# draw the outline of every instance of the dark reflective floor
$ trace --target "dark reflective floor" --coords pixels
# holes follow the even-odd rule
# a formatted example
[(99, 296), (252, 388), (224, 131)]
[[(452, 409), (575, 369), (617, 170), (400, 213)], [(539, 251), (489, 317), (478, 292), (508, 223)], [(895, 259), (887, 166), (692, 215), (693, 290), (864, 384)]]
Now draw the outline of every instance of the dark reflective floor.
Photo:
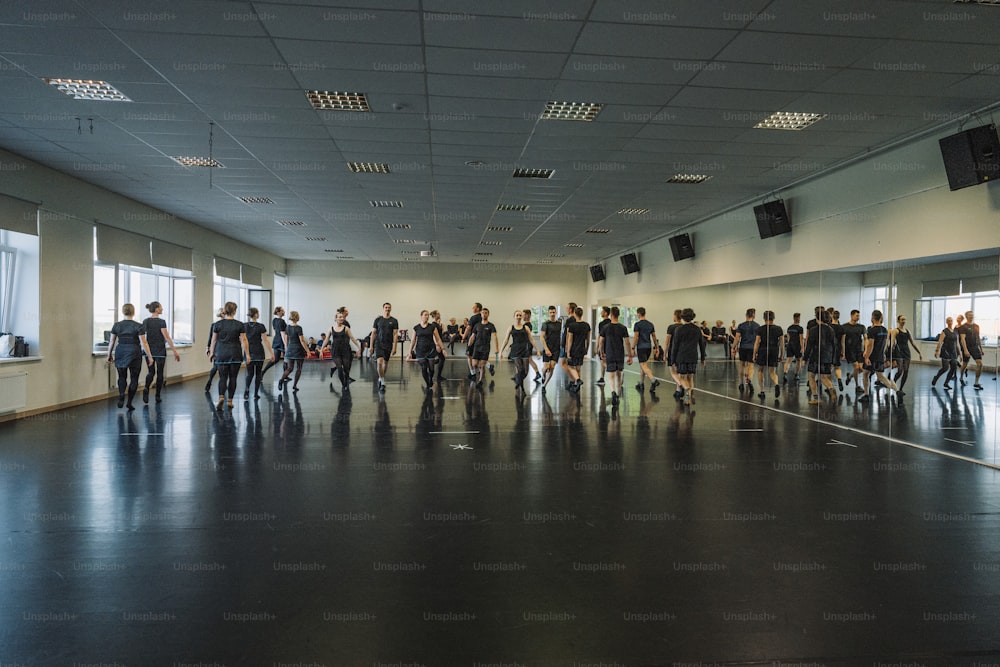
[[(351, 397), (329, 389), (326, 363), (309, 365), (297, 392), (278, 398), (271, 384), (262, 400), (217, 413), (197, 380), (167, 387), (163, 403), (127, 413), (103, 402), (0, 425), (0, 665), (659, 665), (685, 664), (980, 665), (1000, 663), (1000, 479), (993, 469), (894, 442), (891, 438), (994, 461), (997, 432), (996, 381), (985, 375), (983, 392), (930, 390), (928, 369), (914, 369), (903, 403), (882, 399), (871, 405), (808, 406), (803, 389), (764, 399), (697, 395), (693, 407), (678, 406), (665, 382), (656, 396), (635, 391), (635, 374), (626, 374), (626, 396), (616, 411), (590, 374), (579, 397), (553, 384), (517, 401), (506, 361), (483, 392), (455, 379), (426, 394), (414, 365), (394, 363), (384, 399), (373, 391), (371, 366), (358, 363)], [(717, 361), (699, 376), (699, 385), (716, 394), (735, 394), (733, 365)], [(464, 370), (456, 360), (447, 372), (457, 378)]]

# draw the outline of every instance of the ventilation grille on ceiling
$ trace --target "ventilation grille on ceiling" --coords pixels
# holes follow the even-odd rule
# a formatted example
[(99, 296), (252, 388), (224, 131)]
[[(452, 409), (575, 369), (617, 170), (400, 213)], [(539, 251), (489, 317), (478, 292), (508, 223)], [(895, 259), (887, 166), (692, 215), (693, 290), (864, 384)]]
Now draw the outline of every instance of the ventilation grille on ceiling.
[(305, 237), (305, 240), (310, 241), (318, 242), (322, 242), (327, 240), (327, 237)]
[(549, 179), (554, 174), (554, 170), (550, 169), (538, 169), (518, 168), (513, 171), (512, 178), (526, 178)]
[(485, 246), (498, 246), (502, 245), (502, 241), (492, 240), (485, 240), (480, 242), (480, 245)]
[(345, 249), (324, 249), (324, 252), (331, 253), (343, 253)]
[(697, 184), (702, 183), (711, 178), (711, 176), (702, 174), (685, 174), (679, 173), (674, 175), (666, 181), (667, 183), (680, 184)]
[(557, 253), (553, 252), (555, 253), (551, 253), (547, 256), (557, 258), (561, 258), (567, 256), (563, 253)]
[(260, 196), (247, 196), (245, 197), (239, 197), (240, 200), (246, 203), (259, 204), (272, 204), (275, 202), (268, 197)]
[(524, 211), (528, 210), (529, 206), (521, 204), (501, 204), (497, 206), (497, 211)]
[(74, 99), (97, 101), (115, 101), (130, 102), (133, 101), (119, 91), (113, 86), (104, 81), (94, 80), (82, 80), (58, 78), (43, 78), (44, 81)]
[(486, 227), (487, 231), (496, 232), (508, 232), (513, 231), (513, 227), (509, 226), (494, 226), (493, 225)]
[(298, 226), (306, 226), (305, 222), (297, 220), (279, 220), (275, 222), (279, 225), (293, 227)]
[(606, 228), (594, 228), (586, 230), (586, 233), (591, 234), (607, 234), (611, 232), (611, 230)]
[(474, 255), (479, 256), (491, 256), (495, 253), (489, 252), (475, 252)]
[(590, 122), (594, 120), (604, 105), (596, 103), (564, 102), (548, 101), (540, 118), (544, 120), (557, 120), (580, 121)]
[(477, 258), (473, 258), (472, 261), (473, 262), (480, 263), (484, 263), (490, 261), (486, 259)]
[(383, 226), (387, 229), (410, 229), (412, 225), (404, 223), (384, 223)]
[(350, 170), (355, 173), (375, 173), (386, 174), (391, 173), (390, 165), (383, 163), (351, 162), (347, 163)]
[(393, 239), (393, 242), (397, 244), (414, 244), (416, 240), (410, 239)]
[(192, 157), (179, 156), (175, 157), (171, 157), (171, 159), (184, 166), (206, 167), (223, 168), (223, 165), (216, 160), (204, 157)]
[(824, 118), (826, 114), (788, 112), (776, 112), (753, 126), (757, 129), (796, 130), (801, 130)]
[(620, 210), (619, 209), (618, 214), (623, 215), (642, 215), (650, 213), (648, 208), (624, 208)]
[(568, 243), (564, 244), (564, 247), (573, 248), (580, 248), (585, 247), (583, 243), (574, 242), (572, 243)]
[(359, 112), (369, 112), (370, 109), (364, 94), (333, 91), (308, 90), (306, 95), (314, 109)]
[(370, 200), (370, 205), (373, 207), (380, 207), (403, 208), (403, 202), (401, 201), (374, 200)]

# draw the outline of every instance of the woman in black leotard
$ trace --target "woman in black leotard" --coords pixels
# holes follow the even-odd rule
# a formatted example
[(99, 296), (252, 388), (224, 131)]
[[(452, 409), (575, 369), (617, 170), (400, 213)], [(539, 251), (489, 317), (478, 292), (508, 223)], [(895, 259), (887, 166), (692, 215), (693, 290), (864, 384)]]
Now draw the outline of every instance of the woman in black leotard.
[(233, 408), (233, 400), (237, 385), (240, 365), (250, 358), (244, 324), (235, 319), (237, 304), (228, 301), (223, 308), (224, 318), (215, 324), (210, 351), (210, 355), (219, 372), (219, 377), (217, 410), (222, 410), (225, 399), (229, 408)]
[(897, 396), (904, 395), (903, 388), (908, 377), (908, 373), (911, 361), (911, 345), (922, 361), (922, 354), (919, 348), (913, 340), (911, 333), (905, 328), (906, 320), (904, 315), (897, 315), (897, 327), (890, 332), (890, 343), (889, 347), (892, 361), (896, 364), (896, 373), (893, 379), (897, 387)]
[[(280, 306), (276, 306), (273, 312), (274, 316), (272, 323), (272, 332), (273, 336), (272, 343), (273, 357), (271, 361), (262, 368), (261, 376), (269, 370), (272, 366), (276, 365), (277, 360), (282, 360), (285, 355), (285, 350), (284, 333), (287, 326), (283, 318), (286, 311)], [(283, 370), (287, 368), (287, 364), (283, 364)]]
[(352, 350), (351, 343), (357, 348), (357, 356), (360, 357), (361, 351), (361, 344), (354, 336), (346, 322), (346, 309), (340, 308), (335, 315), (335, 324), (328, 329), (327, 340), (328, 344), (331, 349), (331, 356), (344, 391), (348, 391), (351, 380), (350, 373), (353, 358), (355, 354)]
[(133, 304), (123, 304), (122, 311), (124, 318), (113, 326), (109, 343), (108, 363), (114, 363), (118, 374), (118, 387), (119, 393), (117, 405), (121, 409), (125, 404), (127, 387), (127, 409), (134, 410), (132, 402), (138, 387), (143, 355), (145, 353), (148, 365), (153, 362), (143, 325), (134, 321), (135, 310)]
[(939, 335), (934, 356), (941, 359), (941, 368), (932, 380), (932, 386), (934, 386), (939, 377), (946, 372), (948, 373), (943, 386), (947, 390), (951, 389), (950, 382), (956, 379), (959, 362), (958, 335), (953, 328), (953, 317), (946, 317), (946, 326)]
[(503, 344), (500, 349), (501, 354), (509, 342), (511, 347), (509, 358), (515, 362), (516, 374), (513, 379), (516, 393), (524, 393), (523, 380), (527, 377), (529, 365), (528, 361), (532, 355), (532, 351), (537, 352), (530, 326), (524, 323), (524, 315), (522, 309), (514, 312), (514, 323), (510, 328)]
[(414, 326), (414, 336), (411, 341), (410, 356), (418, 361), (420, 365), (422, 376), (428, 389), (433, 386), (434, 372), (432, 365), (435, 358), (435, 352), (443, 352), (443, 345), (437, 327), (429, 322), (429, 314), (428, 310), (421, 310), (420, 315), (421, 319), (420, 323)]
[[(288, 382), (293, 381), (293, 391), (298, 391), (297, 385), (302, 373), (303, 365), (307, 355), (308, 344), (303, 334), (303, 329), (299, 324), (299, 312), (291, 311), (288, 316), (291, 324), (287, 326), (283, 333), (286, 364), (285, 370), (279, 382), (278, 389), (287, 388)], [(289, 377), (294, 369), (295, 373), (294, 378)]]
[(161, 317), (163, 310), (162, 306), (157, 300), (145, 306), (152, 316), (144, 320), (143, 324), (153, 361), (148, 370), (142, 397), (144, 403), (148, 404), (150, 387), (155, 377), (155, 399), (157, 403), (161, 402), (161, 391), (165, 381), (164, 370), (166, 358), (166, 348), (168, 344), (177, 363), (180, 359), (165, 322)]
[[(254, 384), (254, 399), (259, 398), (259, 392), (262, 381), (263, 365), (267, 351), (270, 346), (266, 326), (258, 322), (259, 310), (255, 307), (251, 307), (248, 312), (249, 320), (244, 324), (248, 347), (249, 356), (246, 368), (244, 401), (249, 400), (251, 380)], [(275, 354), (272, 347), (270, 354), (272, 364), (275, 360)]]

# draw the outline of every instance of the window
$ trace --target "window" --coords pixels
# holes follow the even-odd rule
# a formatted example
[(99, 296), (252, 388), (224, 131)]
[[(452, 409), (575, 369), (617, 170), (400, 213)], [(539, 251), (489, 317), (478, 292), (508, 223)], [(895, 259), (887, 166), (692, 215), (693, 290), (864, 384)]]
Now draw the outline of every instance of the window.
[(914, 303), (914, 322), (913, 333), (917, 338), (936, 339), (944, 327), (947, 316), (954, 318), (971, 310), (974, 314), (974, 320), (979, 326), (984, 345), (996, 345), (1000, 331), (1000, 296), (994, 291), (955, 296), (919, 298)]
[(38, 355), (42, 352), (39, 347), (39, 324), (41, 319), (39, 304), (40, 287), (39, 274), (39, 243), (38, 236), (0, 228), (0, 332), (11, 333), (24, 337), (25, 341), (29, 346), (31, 355)]
[(94, 263), (94, 293), (93, 336), (95, 348), (105, 347), (110, 339), (110, 332), (115, 322), (121, 319), (121, 305), (132, 302), (136, 310), (135, 318), (141, 321), (150, 315), (144, 305), (158, 300), (163, 307), (163, 317), (176, 344), (189, 344), (193, 342), (194, 308), (194, 279), (189, 271), (154, 265), (150, 269), (125, 265), (106, 265)]
[(890, 299), (888, 285), (878, 285), (874, 286), (864, 286), (862, 293), (862, 305), (860, 309), (860, 322), (867, 326), (870, 322), (872, 310), (880, 310), (883, 314), (883, 325), (891, 329), (895, 321), (895, 314), (892, 309), (896, 299), (896, 285), (892, 289), (892, 294)]
[(15, 249), (4, 245), (0, 245), (0, 332), (12, 332), (13, 314), (12, 310), (14, 289), (14, 272), (17, 254)]

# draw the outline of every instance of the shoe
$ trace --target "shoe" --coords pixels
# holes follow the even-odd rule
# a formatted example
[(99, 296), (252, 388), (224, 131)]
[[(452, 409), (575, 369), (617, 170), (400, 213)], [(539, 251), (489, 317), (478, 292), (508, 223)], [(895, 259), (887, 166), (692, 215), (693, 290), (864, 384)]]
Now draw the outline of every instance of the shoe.
[(161, 396), (158, 392), (155, 396), (155, 401), (157, 404), (162, 402)]
[(744, 384), (742, 383), (740, 383), (738, 387), (738, 391), (742, 394), (744, 392), (745, 388)]
[[(299, 390), (300, 389), (296, 386), (298, 385), (293, 385), (292, 390), (294, 392), (298, 392)], [(287, 387), (287, 382), (286, 385)]]
[(489, 364), (488, 367), (488, 372), (489, 370), (491, 376), (495, 376), (495, 367), (493, 364)]
[(846, 383), (848, 385), (850, 385), (853, 379), (853, 375), (849, 375)]
[(660, 385), (660, 381), (659, 380), (655, 380), (651, 383), (650, 390), (652, 392)]
[(943, 388), (946, 390), (950, 390), (953, 388), (948, 384), (947, 383), (943, 385)]
[(227, 400), (227, 405), (229, 409), (232, 409), (234, 406), (232, 398)]
[(379, 382), (378, 386), (378, 390), (381, 394), (385, 392), (385, 385), (384, 381), (380, 379)]
[(783, 385), (787, 384), (787, 377), (783, 377), (781, 383)]
[(977, 383), (973, 385), (973, 388), (976, 390), (983, 390), (984, 388), (981, 384)]
[(905, 392), (901, 390), (897, 390), (896, 395), (897, 397), (901, 397), (905, 396)]
[(683, 399), (683, 404), (686, 406), (690, 406), (692, 402), (691, 396), (689, 395), (685, 395)]
[(939, 376), (936, 375), (933, 379), (932, 377), (931, 386), (933, 387), (935, 386)]
[(205, 391), (206, 393), (210, 393), (211, 389), (211, 381), (209, 381), (205, 386)]
[(535, 382), (541, 382), (542, 380), (542, 376), (540, 372), (536, 371), (536, 375), (534, 379)]
[(128, 411), (132, 411), (135, 409), (131, 402), (130, 402), (126, 404), (126, 408)]
[(781, 397), (780, 396), (781, 389), (779, 385), (775, 385), (775, 398)]
[(602, 377), (597, 380), (595, 384), (604, 386), (603, 385), (605, 384), (605, 379)]
[(125, 402), (124, 396), (120, 395), (118, 398), (117, 403), (117, 407), (121, 409), (124, 405), (124, 400)]
[(644, 392), (645, 387), (644, 383), (640, 382), (641, 383), (637, 383), (636, 388), (640, 393)]
[(762, 399), (766, 397), (766, 395), (764, 391), (762, 391), (758, 393), (758, 397)]
[(149, 402), (149, 392), (148, 388), (145, 388), (142, 393), (142, 399), (144, 404), (148, 404)]
[(223, 408), (224, 403), (225, 399), (222, 395), (218, 399), (216, 406), (216, 410), (220, 412)]
[(352, 377), (349, 376), (348, 379), (348, 383), (352, 383), (356, 381), (356, 379)]
[(257, 392), (255, 392), (253, 396), (254, 399), (257, 400), (260, 398), (259, 393)]
[(966, 386), (966, 380), (962, 378), (960, 378), (960, 383), (962, 387)]
[(857, 399), (858, 404), (859, 403), (866, 404), (870, 402), (870, 395), (866, 394)]
[(611, 401), (612, 405), (616, 405), (615, 406), (619, 404), (619, 398), (617, 393), (616, 392), (612, 392), (611, 397)]
[(837, 378), (839, 390), (842, 391), (844, 390), (844, 384), (841, 378)]
[(753, 385), (752, 383), (747, 383), (747, 389), (748, 393), (752, 395), (754, 390)]
[(249, 399), (249, 391), (248, 389), (244, 391), (243, 397), (244, 401), (250, 400)]
[(329, 375), (331, 379), (334, 375), (334, 371), (335, 371), (334, 367), (331, 366), (329, 370)]
[(865, 389), (859, 386), (856, 386), (855, 393), (858, 394), (863, 394)]

